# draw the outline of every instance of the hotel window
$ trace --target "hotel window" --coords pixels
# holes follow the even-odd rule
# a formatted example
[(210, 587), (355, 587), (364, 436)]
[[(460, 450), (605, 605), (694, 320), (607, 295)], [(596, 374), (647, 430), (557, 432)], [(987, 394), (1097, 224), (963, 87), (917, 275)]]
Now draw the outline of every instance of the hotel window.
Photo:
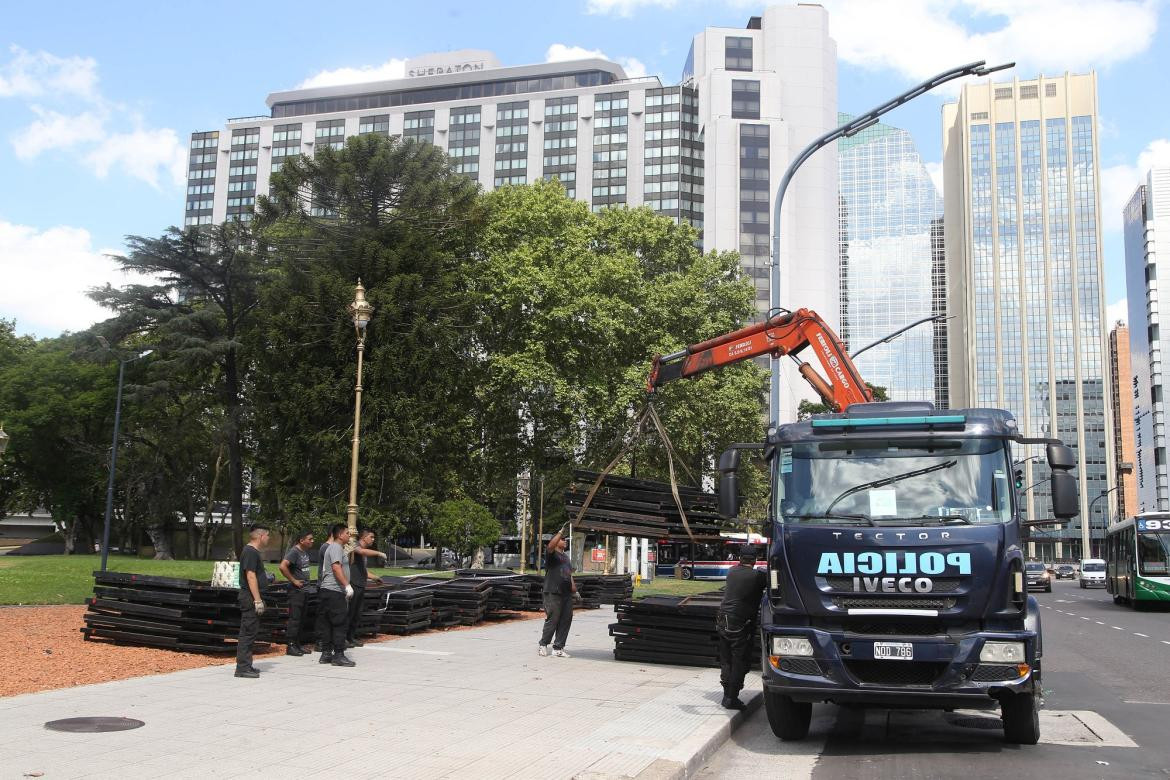
[(760, 81), (732, 80), (732, 118), (755, 119), (760, 119)]
[(725, 40), (725, 70), (748, 71), (753, 70), (752, 53), (752, 37), (733, 37), (729, 36)]
[(375, 133), (385, 136), (389, 136), (389, 114), (366, 116), (359, 118), (359, 126), (358, 130), (359, 134), (364, 134)]

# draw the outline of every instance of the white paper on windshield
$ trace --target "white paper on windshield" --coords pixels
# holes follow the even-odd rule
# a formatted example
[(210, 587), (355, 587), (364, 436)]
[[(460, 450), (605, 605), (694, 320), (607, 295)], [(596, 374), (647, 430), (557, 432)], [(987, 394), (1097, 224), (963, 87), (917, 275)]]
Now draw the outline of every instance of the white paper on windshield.
[(868, 491), (869, 501), (869, 512), (870, 516), (892, 516), (897, 515), (896, 492), (894, 489), (876, 489)]

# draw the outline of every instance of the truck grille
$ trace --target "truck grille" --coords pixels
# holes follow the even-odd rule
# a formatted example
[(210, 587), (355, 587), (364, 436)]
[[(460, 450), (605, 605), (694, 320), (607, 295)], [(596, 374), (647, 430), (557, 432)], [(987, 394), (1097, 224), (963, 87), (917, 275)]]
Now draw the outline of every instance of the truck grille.
[(947, 663), (883, 660), (873, 661), (845, 661), (844, 664), (849, 673), (860, 682), (865, 683), (893, 685), (930, 685), (947, 669)]
[[(958, 591), (960, 586), (960, 580), (953, 578), (933, 578), (933, 589), (930, 593), (953, 593)], [(831, 576), (825, 578), (827, 584), (832, 590), (853, 593), (853, 579), (850, 577)]]
[(975, 682), (994, 682), (1016, 680), (1021, 676), (1015, 666), (990, 664), (979, 664), (971, 676), (971, 680)]
[(901, 598), (833, 596), (833, 605), (841, 609), (927, 609), (944, 610), (952, 608), (957, 601), (953, 598)]
[(780, 660), (778, 665), (781, 670), (796, 674), (814, 676), (823, 676), (823, 672), (819, 663), (813, 659), (801, 658), (792, 659), (788, 658), (784, 658)]
[(844, 630), (854, 634), (875, 635), (929, 636), (943, 634), (945, 630), (941, 623), (935, 620), (919, 620), (911, 622), (848, 622), (843, 625)]

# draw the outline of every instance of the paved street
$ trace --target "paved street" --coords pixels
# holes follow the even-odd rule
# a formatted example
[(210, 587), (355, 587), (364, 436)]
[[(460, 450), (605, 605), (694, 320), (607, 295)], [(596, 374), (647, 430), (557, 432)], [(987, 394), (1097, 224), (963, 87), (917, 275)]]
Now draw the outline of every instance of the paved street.
[[(1005, 745), (995, 711), (951, 713), (843, 709), (830, 705), (816, 705), (808, 741), (785, 744), (772, 735), (762, 708), (704, 765), (700, 778), (726, 777), (735, 772), (753, 771), (769, 777), (829, 779), (974, 777), (979, 778), (1170, 778), (1170, 626), (1170, 612), (1139, 612), (1115, 604), (1104, 590), (1080, 590), (1075, 582), (1059, 581), (1051, 594), (1036, 594), (1042, 606), (1045, 647), (1044, 685), (1046, 695), (1040, 746)], [(1122, 747), (1131, 740), (1138, 747)]]
[[(693, 768), (723, 740), (730, 727), (743, 718), (719, 707), (718, 670), (616, 662), (607, 628), (615, 615), (610, 607), (576, 612), (568, 646), (573, 658), (538, 657), (536, 647), (541, 621), (525, 620), (382, 642), (351, 651), (357, 667), (349, 669), (318, 665), (315, 658), (270, 657), (256, 662), (263, 675), (258, 680), (235, 679), (231, 664), (0, 699), (0, 779), (21, 778), (39, 772), (44, 778), (200, 778), (218, 777), (443, 778), (570, 778), (673, 777)], [(73, 734), (45, 730), (45, 721), (82, 716), (123, 716), (146, 722), (138, 730), (101, 734)]]

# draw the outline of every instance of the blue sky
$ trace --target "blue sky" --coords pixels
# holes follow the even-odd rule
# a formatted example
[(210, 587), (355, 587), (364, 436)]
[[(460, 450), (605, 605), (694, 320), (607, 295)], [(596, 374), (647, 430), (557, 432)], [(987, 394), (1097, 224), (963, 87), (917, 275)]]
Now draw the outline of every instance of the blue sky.
[[(463, 47), (491, 49), (505, 65), (534, 63), (589, 50), (621, 62), (633, 76), (644, 72), (676, 83), (693, 34), (708, 26), (740, 27), (765, 4), (730, 0), (563, 0), (559, 2), (353, 2), (343, 5), (298, 2), (103, 3), (69, 1), (54, 3), (20, 3), (6, 8), (0, 32), (0, 318), (17, 318), (17, 330), (43, 336), (84, 328), (104, 315), (82, 295), (87, 287), (107, 281), (125, 283), (102, 254), (120, 251), (125, 234), (155, 235), (182, 220), (187, 137), (194, 130), (219, 129), (226, 117), (267, 113), (263, 99), (272, 91), (305, 84), (385, 77), (400, 71), (404, 58)], [(1099, 77), (1100, 136), (1107, 303), (1125, 298), (1120, 210), (1150, 164), (1170, 164), (1170, 39), (1163, 0), (825, 0), (839, 54), (839, 108), (850, 113), (865, 110), (932, 74), (962, 62), (1017, 60), (1019, 78), (1096, 69)], [(911, 131), (927, 164), (941, 160), (940, 106), (954, 92), (923, 97), (887, 116), (888, 122)]]

